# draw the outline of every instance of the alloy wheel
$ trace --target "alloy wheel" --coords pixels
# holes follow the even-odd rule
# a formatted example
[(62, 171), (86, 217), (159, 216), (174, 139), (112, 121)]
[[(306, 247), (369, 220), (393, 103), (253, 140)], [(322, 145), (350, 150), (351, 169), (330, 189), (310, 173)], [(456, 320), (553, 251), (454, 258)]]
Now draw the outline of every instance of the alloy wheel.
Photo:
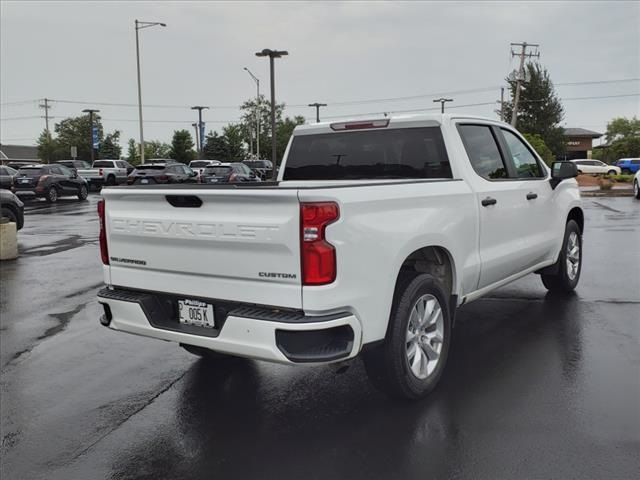
[(575, 231), (570, 233), (567, 243), (566, 252), (566, 266), (568, 278), (572, 281), (576, 278), (580, 265), (581, 255), (580, 248), (580, 244), (578, 239), (578, 235)]
[(414, 376), (423, 380), (433, 373), (439, 363), (444, 337), (444, 322), (442, 309), (437, 297), (426, 293), (418, 299), (411, 310), (410, 317), (407, 323), (406, 342), (406, 356), (409, 367)]

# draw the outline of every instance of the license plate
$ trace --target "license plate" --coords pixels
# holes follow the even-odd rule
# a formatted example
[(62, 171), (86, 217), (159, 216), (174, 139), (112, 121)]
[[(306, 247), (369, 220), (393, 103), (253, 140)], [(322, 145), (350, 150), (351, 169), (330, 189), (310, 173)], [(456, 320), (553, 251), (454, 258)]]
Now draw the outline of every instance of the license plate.
[(208, 328), (215, 328), (215, 321), (213, 305), (196, 300), (190, 299), (186, 299), (182, 300), (178, 300), (179, 319), (180, 323)]
[(21, 179), (19, 183), (24, 184), (29, 184), (30, 182), (30, 180), (28, 179)]
[(141, 182), (141, 184), (148, 184), (149, 182), (149, 180), (147, 179), (142, 179)]
[(218, 183), (218, 179), (212, 178), (211, 177), (208, 181), (210, 182), (208, 183)]

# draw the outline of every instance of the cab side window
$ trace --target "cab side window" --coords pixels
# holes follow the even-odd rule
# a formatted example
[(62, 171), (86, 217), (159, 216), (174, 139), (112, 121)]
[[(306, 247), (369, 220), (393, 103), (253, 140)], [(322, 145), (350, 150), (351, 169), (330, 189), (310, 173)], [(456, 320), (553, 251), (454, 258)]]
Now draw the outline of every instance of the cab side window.
[(509, 177), (506, 168), (499, 150), (497, 142), (490, 127), (486, 125), (467, 125), (461, 124), (458, 127), (464, 146), (473, 168), (478, 175), (488, 180), (505, 179)]
[(525, 143), (512, 132), (505, 129), (501, 129), (509, 151), (507, 153), (515, 168), (517, 178), (539, 178), (544, 177), (544, 172), (532, 151), (527, 147)]

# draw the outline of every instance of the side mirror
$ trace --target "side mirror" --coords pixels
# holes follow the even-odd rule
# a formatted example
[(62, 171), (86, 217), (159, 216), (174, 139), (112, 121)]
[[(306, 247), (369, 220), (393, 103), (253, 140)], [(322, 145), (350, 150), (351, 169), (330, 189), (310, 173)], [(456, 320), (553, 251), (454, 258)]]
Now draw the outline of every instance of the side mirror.
[(571, 178), (575, 178), (578, 174), (577, 166), (574, 162), (563, 161), (559, 162), (552, 162), (551, 185), (553, 189), (563, 180)]
[(77, 169), (73, 168), (71, 174), (71, 178), (74, 179), (78, 178), (78, 176)]

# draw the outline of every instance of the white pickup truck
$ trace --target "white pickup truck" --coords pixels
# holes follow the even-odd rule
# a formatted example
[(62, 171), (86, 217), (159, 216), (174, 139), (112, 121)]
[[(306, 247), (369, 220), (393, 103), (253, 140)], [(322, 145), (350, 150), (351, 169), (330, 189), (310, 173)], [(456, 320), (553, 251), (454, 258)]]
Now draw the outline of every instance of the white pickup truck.
[(90, 169), (78, 169), (78, 174), (87, 180), (91, 187), (101, 188), (103, 186), (110, 186), (127, 183), (128, 174), (135, 168), (124, 160), (96, 160)]
[(98, 293), (105, 312), (100, 321), (111, 329), (177, 342), (194, 354), (223, 359), (225, 354), (292, 364), (342, 363), (362, 353), (372, 383), (392, 395), (408, 398), (424, 397), (437, 384), (447, 360), (456, 308), (529, 273), (538, 272), (550, 292), (567, 293), (576, 288), (581, 272), (583, 216), (574, 163), (558, 161), (550, 171), (520, 134), (507, 124), (484, 118), (443, 114), (297, 126), (285, 153), (277, 182), (224, 185), (185, 185), (108, 188), (99, 204), (101, 253), (106, 287)]

